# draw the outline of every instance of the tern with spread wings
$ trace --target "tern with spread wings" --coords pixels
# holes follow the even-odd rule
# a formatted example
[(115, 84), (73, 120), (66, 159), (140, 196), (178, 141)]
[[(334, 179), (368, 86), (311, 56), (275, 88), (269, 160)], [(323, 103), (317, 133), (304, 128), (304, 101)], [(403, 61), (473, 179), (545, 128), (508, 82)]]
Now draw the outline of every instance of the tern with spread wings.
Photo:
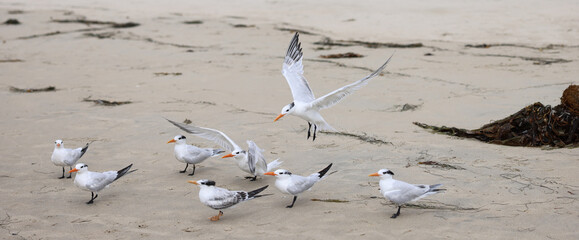
[(294, 101), (283, 107), (281, 112), (274, 121), (276, 121), (286, 115), (295, 115), (307, 121), (309, 126), (307, 138), (308, 140), (312, 134), (315, 141), (317, 130), (328, 131), (337, 131), (327, 123), (322, 116), (319, 111), (323, 109), (331, 107), (355, 91), (368, 84), (369, 80), (380, 74), (385, 68), (392, 56), (379, 68), (369, 75), (355, 82), (345, 86), (316, 99), (306, 79), (303, 74), (303, 55), (301, 45), (299, 41), (299, 35), (296, 31), (296, 33), (291, 41), (284, 60), (282, 68), (282, 73), (287, 81), (292, 93)]

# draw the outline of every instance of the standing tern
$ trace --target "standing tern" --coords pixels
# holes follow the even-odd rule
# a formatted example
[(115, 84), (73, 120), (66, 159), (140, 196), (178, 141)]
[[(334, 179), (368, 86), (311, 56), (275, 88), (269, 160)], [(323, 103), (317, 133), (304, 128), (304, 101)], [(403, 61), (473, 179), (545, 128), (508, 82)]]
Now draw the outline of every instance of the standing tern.
[(262, 154), (263, 151), (252, 141), (248, 140), (247, 143), (249, 147), (247, 151), (244, 150), (240, 147), (224, 133), (218, 130), (190, 125), (178, 123), (167, 119), (169, 122), (187, 132), (192, 134), (212, 141), (224, 148), (230, 153), (221, 158), (233, 157), (237, 162), (238, 167), (242, 170), (253, 175), (252, 177), (245, 177), (254, 181), (255, 181), (257, 177), (264, 174), (265, 172), (272, 171), (280, 166), (282, 162), (277, 159), (268, 164)]
[(400, 209), (402, 205), (408, 202), (415, 201), (427, 196), (446, 190), (447, 189), (439, 189), (442, 184), (427, 185), (421, 184), (411, 184), (401, 181), (393, 179), (392, 177), (394, 174), (393, 172), (387, 169), (382, 169), (377, 172), (369, 175), (370, 176), (378, 176), (381, 178), (379, 182), (381, 194), (386, 198), (387, 198), (398, 206), (397, 212), (390, 217), (395, 218), (400, 215)]
[(82, 190), (91, 191), (91, 200), (85, 203), (92, 204), (94, 200), (98, 197), (98, 192), (106, 187), (113, 182), (126, 174), (136, 171), (136, 170), (129, 171), (133, 164), (130, 165), (118, 171), (96, 172), (92, 172), (88, 170), (88, 166), (83, 163), (77, 163), (75, 168), (69, 171), (70, 173), (77, 172), (74, 180), (74, 184)]
[(279, 169), (274, 172), (268, 172), (264, 175), (269, 175), (276, 176), (276, 180), (275, 185), (282, 193), (289, 194), (294, 196), (291, 205), (285, 206), (288, 208), (292, 208), (297, 198), (298, 194), (310, 189), (315, 183), (322, 179), (327, 172), (331, 167), (332, 163), (327, 166), (327, 167), (320, 171), (312, 174), (306, 177), (298, 175), (293, 174), (287, 170), (283, 169)]
[[(81, 148), (72, 149), (64, 148), (63, 141), (59, 139), (55, 141), (55, 147), (51, 157), (51, 160), (55, 166), (62, 166), (62, 175), (59, 179), (65, 178), (65, 166), (69, 166), (69, 169), (72, 170), (72, 166), (76, 164), (76, 163), (86, 152), (89, 146), (88, 142), (85, 147)], [(67, 178), (71, 178), (72, 173), (71, 172)]]
[(322, 116), (319, 111), (323, 109), (328, 108), (334, 105), (350, 94), (364, 86), (374, 77), (380, 74), (385, 68), (392, 56), (379, 68), (369, 75), (355, 82), (340, 88), (321, 97), (316, 99), (304, 75), (302, 60), (303, 56), (301, 45), (299, 41), (299, 35), (296, 31), (296, 33), (291, 41), (282, 66), (282, 74), (286, 79), (292, 93), (294, 101), (283, 107), (281, 113), (275, 118), (274, 122), (278, 120), (282, 117), (288, 114), (297, 116), (307, 121), (309, 125), (307, 139), (309, 139), (312, 126), (313, 124), (313, 140), (315, 140), (317, 130), (332, 131), (337, 131), (327, 123)]
[(211, 208), (219, 211), (218, 215), (214, 216), (209, 219), (212, 221), (218, 221), (223, 214), (222, 209), (226, 209), (238, 204), (239, 203), (253, 199), (259, 197), (266, 196), (272, 194), (256, 195), (266, 189), (268, 185), (255, 190), (249, 192), (243, 191), (231, 191), (227, 189), (216, 187), (214, 181), (205, 179), (195, 181), (187, 181), (200, 186), (199, 196), (199, 200), (205, 205)]
[(188, 176), (193, 176), (195, 173), (195, 164), (198, 164), (204, 161), (210, 157), (218, 155), (224, 152), (224, 151), (220, 149), (206, 148), (200, 148), (186, 143), (186, 137), (182, 135), (177, 135), (171, 140), (166, 143), (175, 143), (174, 154), (177, 160), (187, 164), (184, 170), (179, 173), (185, 173), (187, 169), (189, 164), (193, 164), (193, 172)]

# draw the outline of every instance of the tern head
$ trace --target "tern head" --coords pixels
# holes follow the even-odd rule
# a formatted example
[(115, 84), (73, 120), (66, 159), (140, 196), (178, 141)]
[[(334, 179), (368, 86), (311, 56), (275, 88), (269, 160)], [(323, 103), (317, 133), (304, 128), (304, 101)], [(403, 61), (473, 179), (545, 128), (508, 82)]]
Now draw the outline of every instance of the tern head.
[(60, 148), (63, 147), (63, 140), (58, 139), (58, 140), (55, 141), (55, 146), (56, 148)]
[(290, 114), (294, 111), (295, 103), (293, 102), (283, 107), (281, 112), (274, 121), (274, 122), (278, 120), (282, 117), (286, 115), (286, 114)]
[(88, 165), (87, 165), (83, 163), (79, 163), (75, 165), (75, 169), (74, 167), (73, 169), (68, 172), (70, 173), (75, 172), (82, 173), (88, 171)]
[(369, 175), (370, 176), (374, 176), (387, 177), (391, 178), (394, 174), (393, 172), (387, 169), (381, 169), (377, 172)]
[(202, 180), (192, 181), (188, 181), (188, 182), (196, 185), (205, 186), (215, 186), (215, 181), (210, 180), (206, 179), (200, 179)]
[(241, 157), (245, 156), (247, 152), (244, 150), (235, 150), (229, 154), (223, 156), (222, 158), (234, 157), (235, 158)]
[(186, 143), (186, 137), (182, 135), (178, 135), (174, 137), (175, 138), (171, 140), (166, 143), (172, 143), (174, 142), (178, 144), (182, 144)]
[(263, 174), (266, 175), (270, 175), (282, 178), (283, 177), (288, 177), (292, 175), (293, 174), (289, 171), (284, 169), (279, 169), (273, 172), (267, 172)]

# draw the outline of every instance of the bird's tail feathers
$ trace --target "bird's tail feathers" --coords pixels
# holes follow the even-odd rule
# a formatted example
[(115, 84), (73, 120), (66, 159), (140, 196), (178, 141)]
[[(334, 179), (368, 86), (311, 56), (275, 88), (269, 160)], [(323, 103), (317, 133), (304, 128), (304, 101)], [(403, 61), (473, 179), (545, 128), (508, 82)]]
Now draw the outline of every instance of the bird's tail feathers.
[(447, 190), (445, 189), (440, 189), (439, 187), (443, 186), (441, 185), (443, 184), (436, 184), (428, 186), (430, 187), (430, 192), (442, 192)]
[(280, 167), (283, 162), (284, 161), (279, 161), (279, 159), (277, 159), (267, 164), (267, 170), (268, 172), (273, 171), (275, 170), (273, 169), (276, 169)]
[(330, 163), (327, 167), (318, 172), (319, 175), (318, 176), (320, 179), (324, 177), (324, 175), (328, 172), (331, 167), (332, 167), (333, 163)]
[(212, 149), (213, 153), (212, 151), (212, 156), (215, 156), (225, 152), (224, 150), (220, 149)]
[(81, 150), (81, 154), (80, 154), (79, 158), (83, 156), (86, 152), (88, 150), (89, 144), (88, 142)]
[(263, 196), (265, 195), (256, 195), (258, 194), (267, 188), (270, 185), (266, 185), (266, 186), (260, 188), (252, 191), (248, 192), (248, 198), (253, 198)]
[(267, 196), (274, 195), (272, 194), (259, 194), (261, 195), (256, 195), (252, 197), (255, 198)]
[(129, 173), (131, 173), (135, 171), (136, 171), (136, 169), (131, 171), (129, 171), (133, 164), (130, 164), (130, 165), (118, 171), (117, 172), (117, 177), (114, 179), (116, 180)]

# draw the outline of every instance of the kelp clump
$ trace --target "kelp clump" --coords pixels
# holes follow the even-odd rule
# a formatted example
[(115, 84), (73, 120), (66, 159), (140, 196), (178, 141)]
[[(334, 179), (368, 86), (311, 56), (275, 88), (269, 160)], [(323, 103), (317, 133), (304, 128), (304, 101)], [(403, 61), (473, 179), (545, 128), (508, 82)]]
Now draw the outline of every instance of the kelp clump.
[(440, 127), (416, 122), (414, 124), (423, 128), (432, 130), (438, 133), (467, 138), (474, 138), (489, 143), (513, 146), (521, 146), (538, 147), (542, 146), (563, 147), (569, 146), (574, 147), (579, 146), (579, 85), (570, 85), (563, 93), (560, 104), (554, 107), (537, 102), (524, 108), (508, 117), (485, 125), (478, 129), (470, 130), (444, 126)]

